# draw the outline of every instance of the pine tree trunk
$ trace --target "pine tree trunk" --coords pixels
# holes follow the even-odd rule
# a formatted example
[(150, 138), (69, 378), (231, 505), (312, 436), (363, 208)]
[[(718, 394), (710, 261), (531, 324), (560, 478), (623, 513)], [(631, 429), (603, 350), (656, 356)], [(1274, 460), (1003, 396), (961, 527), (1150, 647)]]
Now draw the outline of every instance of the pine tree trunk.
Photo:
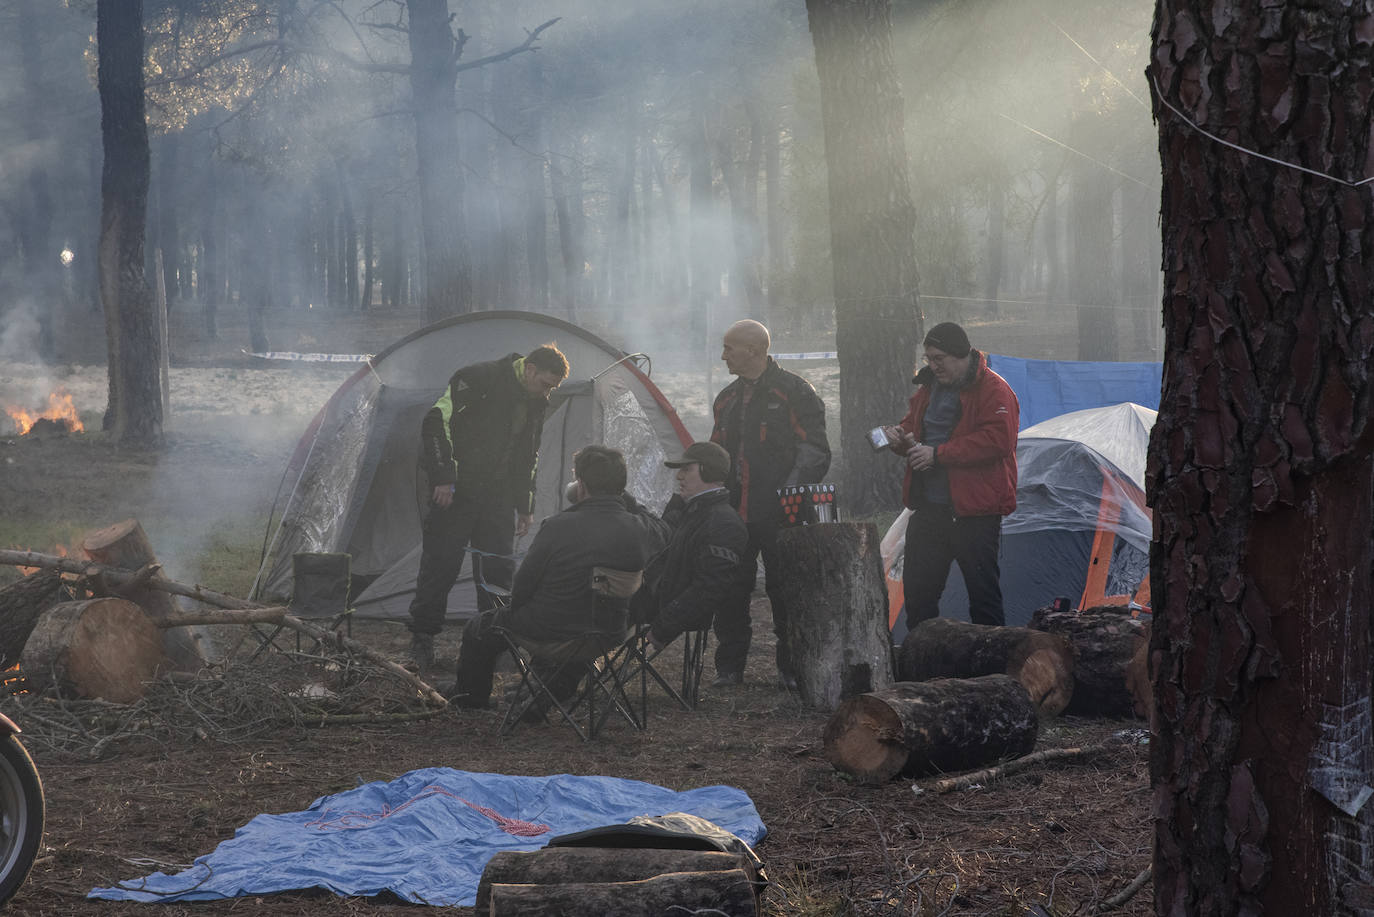
[(458, 160), (458, 127), (456, 105), (456, 42), (450, 26), (448, 0), (407, 0), (411, 62), (410, 79), (415, 109), (417, 167), (425, 270), (425, 315), (429, 321), (472, 311), (472, 280), (467, 238), (462, 215), (464, 184)]
[(150, 162), (144, 102), (142, 0), (99, 0), (97, 7), (98, 76), (104, 161), (101, 180), (102, 207), (99, 252), (100, 293), (106, 320), (109, 391), (104, 426), (119, 442), (152, 444), (161, 440), (163, 423), (158, 372), (159, 363), (151, 294), (145, 278), (144, 249)]
[(861, 513), (896, 504), (900, 477), (886, 458), (870, 450), (862, 432), (880, 423), (894, 423), (901, 417), (910, 391), (911, 371), (923, 333), (918, 291), (914, 238), (915, 216), (908, 179), (902, 103), (893, 65), (889, 0), (806, 0), (820, 86), (828, 178), (837, 344), (842, 378), (839, 440), (843, 450), (843, 493), (853, 512)]
[(1163, 171), (1164, 387), (1148, 456), (1156, 537), (1151, 554), (1154, 732), (1152, 739), (1155, 913), (1197, 915), (1367, 914), (1374, 885), (1374, 806), (1361, 804), (1374, 779), (1374, 726), (1371, 722), (1374, 451), (1370, 376), (1374, 313), (1370, 252), (1374, 250), (1374, 200), (1364, 184), (1374, 158), (1369, 4), (1271, 4), (1262, 0), (1160, 0), (1150, 70)]

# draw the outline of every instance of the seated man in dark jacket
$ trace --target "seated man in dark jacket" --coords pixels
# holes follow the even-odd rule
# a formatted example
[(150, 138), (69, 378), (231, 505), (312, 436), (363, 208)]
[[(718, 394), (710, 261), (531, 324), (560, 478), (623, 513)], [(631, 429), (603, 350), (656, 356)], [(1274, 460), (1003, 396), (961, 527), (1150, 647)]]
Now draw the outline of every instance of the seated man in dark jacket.
[(569, 641), (589, 632), (623, 635), (628, 627), (627, 600), (598, 599), (593, 590), (593, 569), (597, 567), (639, 572), (664, 542), (667, 526), (623, 491), (628, 477), (623, 455), (616, 450), (594, 444), (579, 451), (574, 458), (573, 506), (545, 520), (515, 575), (510, 606), (481, 614), (466, 625), (461, 644), (453, 704), (463, 707), (485, 707), (490, 699), (494, 662), (506, 645), (489, 627), (494, 624), (534, 641), (547, 642)]
[[(651, 623), (649, 641), (659, 650), (685, 631), (706, 628), (718, 614), (740, 618), (739, 611), (748, 604), (754, 577), (753, 564), (744, 565), (748, 541), (748, 529), (732, 505), (724, 481), (730, 469), (730, 457), (723, 447), (711, 442), (697, 442), (688, 447), (680, 458), (664, 463), (677, 470), (678, 492), (667, 505), (662, 518), (673, 528), (667, 547), (653, 558), (646, 573), (646, 586), (635, 598), (636, 614)], [(743, 660), (721, 659), (721, 648), (730, 649), (723, 641), (717, 646), (716, 671), (742, 669)]]

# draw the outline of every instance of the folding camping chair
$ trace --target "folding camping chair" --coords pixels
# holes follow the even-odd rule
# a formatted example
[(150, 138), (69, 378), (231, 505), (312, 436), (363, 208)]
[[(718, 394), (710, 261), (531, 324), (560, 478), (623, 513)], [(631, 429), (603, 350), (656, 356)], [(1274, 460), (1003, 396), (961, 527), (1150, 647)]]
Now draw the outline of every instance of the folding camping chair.
[[(343, 624), (351, 637), (352, 611), (349, 602), (351, 556), (345, 553), (298, 552), (292, 556), (294, 586), (291, 600), (288, 606), (291, 615), (302, 620), (321, 623), (331, 632)], [(251, 630), (260, 643), (250, 660), (255, 659), (270, 647), (283, 651), (276, 641), (286, 626), (278, 622), (269, 633), (265, 631), (266, 625), (253, 625)], [(309, 648), (304, 646), (301, 634), (296, 630), (294, 652), (314, 652), (319, 646), (319, 639), (313, 640)]]
[[(498, 625), (491, 629), (503, 638), (521, 677), (498, 729), (500, 734), (508, 734), (530, 715), (540, 716), (552, 709), (586, 741), (595, 737), (613, 712), (621, 714), (635, 729), (644, 729), (643, 704), (637, 713), (630, 698), (624, 673), (636, 634), (627, 634), (623, 627), (588, 632), (568, 640), (540, 641)], [(597, 621), (623, 620), (625, 603), (642, 582), (642, 571), (625, 571), (599, 567), (592, 570), (592, 590), (597, 599)]]
[(655, 649), (648, 639), (650, 626), (646, 624), (639, 628), (625, 670), (624, 678), (627, 683), (638, 677), (641, 683), (641, 710), (647, 709), (647, 680), (651, 679), (685, 710), (695, 710), (699, 703), (699, 693), (710, 626), (682, 634), (683, 656), (679, 684), (675, 687), (656, 663), (669, 648)]

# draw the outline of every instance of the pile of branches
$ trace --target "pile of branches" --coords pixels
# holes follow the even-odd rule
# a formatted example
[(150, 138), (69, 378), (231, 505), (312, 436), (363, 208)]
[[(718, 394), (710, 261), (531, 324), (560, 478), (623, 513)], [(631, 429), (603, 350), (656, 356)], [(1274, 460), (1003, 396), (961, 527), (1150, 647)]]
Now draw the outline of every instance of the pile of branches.
[(210, 668), (194, 676), (165, 677), (151, 684), (145, 696), (132, 704), (115, 704), (99, 699), (79, 699), (21, 692), (0, 700), (0, 709), (21, 725), (24, 743), (50, 759), (75, 762), (110, 758), (121, 744), (140, 739), (168, 743), (239, 743), (284, 727), (309, 727), (418, 720), (434, 716), (440, 709), (422, 704), (412, 689), (378, 668), (351, 656), (321, 655), (308, 662), (309, 653), (268, 653), (217, 672)]
[(37, 568), (36, 572), (0, 592), (0, 657), (0, 666), (12, 666), (44, 606), (93, 594), (118, 594), (132, 584), (194, 599), (201, 610), (178, 610), (157, 619), (160, 627), (202, 624), (235, 625), (243, 629), (242, 645), (259, 647), (247, 661), (213, 663), (196, 673), (170, 672), (148, 685), (147, 695), (129, 704), (28, 692), (22, 678), (12, 671), (0, 686), (0, 709), (21, 724), (26, 743), (60, 758), (91, 760), (107, 756), (116, 745), (138, 737), (177, 742), (240, 742), (282, 726), (316, 726), (415, 720), (436, 715), (447, 703), (434, 688), (383, 654), (330, 628), (293, 616), (288, 608), (258, 604), (165, 579), (156, 568), (131, 571), (75, 559), (26, 552), (0, 551), (0, 563)]

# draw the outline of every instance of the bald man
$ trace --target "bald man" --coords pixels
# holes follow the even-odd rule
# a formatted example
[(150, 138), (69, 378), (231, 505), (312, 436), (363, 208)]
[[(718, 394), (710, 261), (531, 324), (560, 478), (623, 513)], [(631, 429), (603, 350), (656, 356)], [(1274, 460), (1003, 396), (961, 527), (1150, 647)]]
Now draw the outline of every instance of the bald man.
[[(825, 429), (825, 409), (813, 386), (804, 378), (782, 369), (769, 354), (770, 336), (764, 324), (745, 319), (732, 325), (724, 335), (722, 357), (730, 373), (738, 377), (715, 398), (712, 441), (721, 444), (731, 456), (731, 469), (726, 481), (732, 502), (746, 523), (750, 537), (746, 566), (753, 567), (761, 555), (778, 643), (776, 659), (780, 684), (790, 689), (796, 686), (790, 650), (783, 635), (789, 609), (778, 595), (776, 541), (783, 514), (777, 490), (785, 486), (820, 482), (828, 471), (831, 455)], [(716, 614), (716, 687), (741, 683), (751, 635), (747, 604), (742, 610)]]

